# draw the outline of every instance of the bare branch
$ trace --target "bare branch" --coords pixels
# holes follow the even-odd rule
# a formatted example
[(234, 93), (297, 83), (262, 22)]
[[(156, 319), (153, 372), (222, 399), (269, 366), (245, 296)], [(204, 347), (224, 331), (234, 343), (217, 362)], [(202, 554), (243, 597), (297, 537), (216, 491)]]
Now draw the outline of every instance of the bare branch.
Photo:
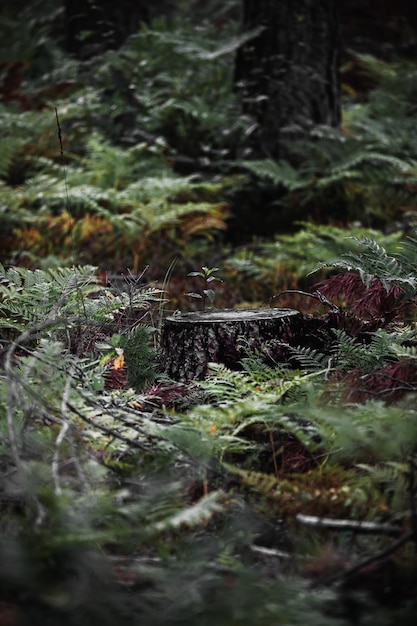
[(251, 551), (265, 556), (271, 557), (275, 557), (287, 560), (293, 559), (295, 557), (291, 554), (280, 550), (254, 544), (250, 546)]
[(55, 449), (52, 461), (52, 473), (55, 485), (55, 493), (57, 496), (61, 495), (62, 491), (60, 483), (59, 470), (59, 455), (61, 446), (70, 427), (68, 420), (68, 413), (67, 409), (69, 392), (70, 392), (73, 375), (74, 367), (72, 367), (67, 377), (61, 403), (62, 426), (55, 443)]
[(372, 563), (385, 559), (396, 551), (406, 543), (416, 537), (414, 529), (413, 529), (403, 535), (397, 540), (384, 549), (379, 551), (357, 563), (351, 567), (345, 570), (343, 570), (334, 575), (322, 579), (312, 584), (312, 588), (332, 584), (339, 581), (342, 581), (351, 577), (365, 567)]
[(344, 531), (352, 531), (357, 533), (372, 534), (385, 534), (393, 537), (401, 535), (402, 529), (397, 526), (387, 524), (383, 524), (365, 521), (360, 521), (339, 519), (325, 518), (301, 514), (296, 514), (296, 520), (300, 523), (309, 526), (331, 530)]
[(269, 300), (270, 306), (272, 306), (272, 301), (279, 298), (283, 295), (288, 294), (295, 294), (304, 296), (312, 298), (317, 300), (321, 303), (329, 307), (334, 312), (340, 312), (340, 308), (336, 305), (327, 299), (320, 291), (308, 292), (296, 289), (287, 289), (273, 296)]
[(94, 427), (94, 428), (103, 432), (104, 433), (127, 443), (132, 447), (137, 448), (143, 450), (147, 450), (146, 446), (130, 438), (123, 435), (115, 430), (98, 423), (98, 422), (91, 419), (81, 413), (75, 406), (68, 402), (68, 408), (83, 421)]

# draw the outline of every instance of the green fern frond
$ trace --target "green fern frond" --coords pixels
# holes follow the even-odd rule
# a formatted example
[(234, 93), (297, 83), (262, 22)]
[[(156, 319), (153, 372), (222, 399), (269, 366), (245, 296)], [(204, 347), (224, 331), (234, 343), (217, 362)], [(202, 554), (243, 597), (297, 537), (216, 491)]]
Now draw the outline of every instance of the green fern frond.
[(395, 352), (394, 347), (403, 341), (400, 335), (396, 336), (381, 329), (370, 335), (368, 344), (358, 342), (356, 338), (349, 335), (343, 330), (339, 329), (335, 329), (331, 332), (335, 339), (330, 350), (332, 359), (338, 371), (346, 372), (357, 368), (363, 374), (369, 374), (380, 368), (386, 361), (394, 356)]
[(391, 345), (390, 348), (393, 354), (399, 359), (417, 359), (417, 345)]
[(370, 286), (374, 278), (378, 279), (388, 292), (391, 286), (396, 286), (405, 292), (415, 292), (417, 285), (417, 278), (410, 268), (404, 256), (402, 260), (397, 256), (392, 256), (387, 253), (385, 249), (374, 240), (366, 237), (360, 239), (353, 238), (357, 250), (347, 252), (342, 254), (340, 259), (319, 264), (310, 274), (322, 269), (331, 267), (349, 272), (353, 271), (358, 273), (366, 287)]
[(243, 161), (238, 163), (243, 167), (258, 177), (267, 179), (273, 183), (274, 185), (281, 186), (291, 191), (303, 188), (309, 183), (304, 180), (297, 170), (290, 165), (287, 161), (283, 161), (277, 162), (270, 159), (264, 159), (266, 160), (254, 161)]
[(6, 269), (0, 265), (0, 309), (2, 316), (0, 324), (5, 328), (18, 328), (22, 330), (28, 324), (38, 324), (45, 320), (58, 304), (55, 316), (82, 312), (80, 298), (84, 298), (98, 290), (97, 280), (94, 275), (94, 270), (91, 266), (67, 268), (61, 268), (53, 270), (37, 270), (33, 271), (25, 268), (14, 268)]
[(184, 177), (176, 177), (168, 174), (156, 177), (146, 177), (132, 183), (120, 192), (120, 201), (128, 204), (133, 202), (143, 204), (159, 198), (162, 199), (174, 198), (181, 194), (192, 194), (194, 189), (198, 188), (192, 176)]
[(291, 356), (290, 359), (295, 361), (301, 370), (309, 372), (318, 372), (329, 371), (332, 365), (332, 358), (329, 354), (323, 353), (316, 349), (299, 346), (297, 347), (286, 345), (286, 348)]
[(359, 226), (352, 226), (349, 230), (325, 224), (317, 225), (305, 222), (299, 222), (300, 230), (293, 234), (287, 235), (278, 235), (275, 241), (259, 244), (254, 251), (247, 249), (240, 251), (233, 256), (228, 258), (227, 263), (241, 274), (248, 277), (256, 277), (262, 284), (266, 284), (270, 293), (275, 293), (289, 286), (284, 282), (287, 273), (299, 279), (304, 278), (306, 274), (315, 272), (310, 269), (315, 266), (317, 270), (321, 268), (327, 269), (333, 262), (349, 252), (354, 252), (357, 246), (356, 241), (366, 238), (375, 240), (391, 255), (397, 252), (401, 238), (401, 232), (385, 234)]
[(381, 402), (371, 401), (361, 405), (347, 406), (337, 411), (314, 408), (306, 410), (305, 415), (319, 426), (323, 439), (327, 444), (330, 453), (329, 460), (344, 460), (349, 458), (358, 462), (384, 462), (388, 459), (395, 461), (401, 461), (414, 450), (417, 443), (417, 426), (413, 409), (409, 407), (397, 406), (388, 406)]
[(219, 363), (210, 363), (209, 370), (210, 375), (207, 379), (200, 382), (200, 386), (204, 388), (212, 396), (218, 398), (221, 405), (226, 404), (233, 403), (255, 392), (256, 383), (252, 380), (244, 373), (231, 370), (224, 365)]
[(274, 493), (279, 486), (280, 481), (276, 476), (268, 474), (262, 472), (248, 471), (225, 463), (224, 466), (230, 472), (238, 476), (243, 480), (244, 484), (255, 490), (259, 494), (269, 498), (273, 497)]
[(351, 171), (353, 173), (360, 173), (364, 165), (368, 165), (379, 168), (382, 166), (387, 166), (400, 173), (401, 174), (411, 174), (414, 172), (414, 168), (413, 164), (403, 159), (390, 155), (373, 151), (364, 151), (357, 154), (349, 156), (347, 159), (335, 165), (332, 169), (334, 174)]
[(11, 137), (0, 138), (1, 145), (0, 158), (0, 179), (6, 179), (9, 168), (13, 161), (20, 152), (21, 147), (24, 145), (24, 140), (19, 138)]
[(156, 378), (156, 354), (151, 342), (151, 332), (148, 326), (138, 325), (128, 332), (123, 338), (123, 351), (128, 381), (130, 386), (137, 391), (140, 391), (146, 383), (150, 383)]
[(309, 374), (297, 375), (292, 372), (266, 366), (263, 367), (257, 357), (243, 359), (242, 364), (244, 368), (243, 372), (232, 371), (222, 364), (212, 362), (209, 366), (209, 374), (208, 379), (198, 382), (213, 398), (218, 398), (220, 406), (237, 403), (244, 398), (256, 401), (265, 400), (266, 406), (272, 397), (275, 403), (285, 396), (291, 389), (298, 389), (308, 382)]

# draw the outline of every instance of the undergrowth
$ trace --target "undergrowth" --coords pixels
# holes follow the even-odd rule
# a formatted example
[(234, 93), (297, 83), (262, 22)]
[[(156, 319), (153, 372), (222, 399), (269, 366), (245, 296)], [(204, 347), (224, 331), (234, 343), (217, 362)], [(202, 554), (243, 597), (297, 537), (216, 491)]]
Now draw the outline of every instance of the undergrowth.
[[(219, 30), (207, 19), (197, 31), (189, 15), (169, 24), (161, 18), (131, 37), (122, 47), (77, 65), (56, 49), (61, 68), (55, 68), (49, 59), (49, 73), (31, 66), (30, 51), (21, 49), (20, 59), (1, 66), (4, 92), (0, 106), (2, 152), (0, 156), (0, 185), (1, 261), (32, 266), (68, 262), (103, 264), (118, 269), (143, 266), (151, 261), (161, 273), (174, 257), (191, 259), (191, 266), (208, 263), (201, 240), (221, 234), (230, 215), (227, 238), (236, 243), (247, 243), (253, 235), (264, 236), (300, 227), (296, 223), (310, 221), (345, 226), (357, 222), (364, 227), (397, 230), (412, 228), (416, 154), (412, 143), (414, 72), (408, 65), (388, 64), (370, 57), (360, 57), (362, 66), (375, 75), (377, 87), (365, 101), (352, 97), (345, 102), (343, 127), (339, 130), (315, 127), (310, 142), (292, 145), (288, 162), (258, 161), (250, 154), (249, 141), (253, 120), (241, 114), (233, 84), (233, 56), (240, 45), (256, 33), (238, 34), (237, 22), (230, 19), (227, 29)], [(55, 106), (62, 124), (66, 185), (57, 137)], [(263, 213), (259, 221), (254, 205)]]
[[(81, 64), (65, 57), (58, 45), (33, 45), (33, 33), (50, 34), (55, 15), (25, 21), (10, 62), (1, 65), (0, 271), (0, 618), (11, 624), (130, 624), (133, 618), (151, 624), (306, 624), (329, 625), (415, 623), (416, 465), (416, 251), (414, 205), (417, 160), (413, 142), (415, 71), (364, 58), (360, 61), (377, 75), (378, 88), (366, 100), (346, 102), (342, 129), (315, 128), (308, 145), (294, 144), (288, 162), (256, 161), (247, 147), (253, 121), (239, 114), (230, 59), (251, 33), (238, 35), (235, 21), (224, 31), (206, 20), (197, 29), (191, 20), (155, 21), (119, 48)], [(214, 362), (205, 381), (183, 384), (167, 378), (158, 340), (166, 309), (183, 307), (193, 269), (219, 266), (224, 283), (216, 289), (216, 306), (251, 304), (300, 307), (309, 323), (299, 345), (273, 341), (248, 351), (234, 371)], [(63, 132), (60, 152), (57, 137), (55, 105)], [(251, 237), (272, 234), (268, 241)]]
[[(2, 375), (1, 380), (2, 562), (13, 563), (13, 568), (0, 568), (4, 602), (13, 615), (30, 610), (35, 623), (51, 615), (70, 625), (72, 619), (124, 623), (133, 612), (154, 623), (174, 623), (185, 610), (184, 623), (229, 623), (241, 616), (245, 623), (300, 623), (307, 610), (320, 623), (353, 624), (338, 606), (346, 597), (364, 619), (382, 620), (377, 603), (393, 605), (388, 614), (406, 616), (412, 613), (415, 527), (415, 455), (417, 439), (414, 399), (416, 385), (414, 324), (397, 321), (394, 328), (375, 317), (373, 330), (365, 318), (355, 332), (340, 328), (344, 319), (357, 315), (339, 305), (322, 319), (334, 321), (323, 336), (320, 350), (294, 346), (286, 363), (270, 363), (272, 345), (248, 353), (239, 372), (214, 363), (206, 380), (186, 385), (167, 379), (152, 343), (153, 315), (165, 294), (126, 276), (125, 285), (103, 286), (90, 266), (55, 270), (1, 269), (1, 313)], [(357, 242), (370, 252), (358, 259), (349, 252), (332, 266), (344, 269), (345, 259), (357, 259), (355, 270), (368, 288), (376, 278), (384, 289), (400, 285), (410, 307), (415, 297), (406, 265), (414, 260), (413, 240), (397, 253), (398, 265), (377, 262), (388, 253), (368, 239)], [(356, 596), (368, 566), (366, 593)], [(262, 602), (252, 597), (259, 584), (262, 588)], [(406, 363), (402, 370), (392, 365)]]

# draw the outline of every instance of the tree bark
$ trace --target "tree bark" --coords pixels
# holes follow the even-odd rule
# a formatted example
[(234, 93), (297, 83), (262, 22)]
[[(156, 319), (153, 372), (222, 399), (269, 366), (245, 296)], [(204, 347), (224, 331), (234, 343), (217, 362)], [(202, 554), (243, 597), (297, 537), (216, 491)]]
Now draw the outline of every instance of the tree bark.
[(341, 43), (340, 38), (340, 3), (336, 0), (244, 0), (243, 30), (249, 31), (262, 26), (264, 31), (241, 47), (236, 59), (235, 78), (237, 89), (241, 91), (243, 112), (253, 117), (257, 125), (253, 138), (252, 152), (258, 157), (282, 158), (286, 156), (285, 144), (294, 139), (302, 138), (311, 125), (322, 124), (337, 126), (340, 121), (340, 85), (339, 70)]
[(301, 313), (293, 309), (258, 308), (256, 309), (228, 309), (216, 311), (186, 313), (176, 316), (167, 317), (163, 327), (161, 343), (162, 349), (162, 361), (165, 371), (171, 378), (184, 382), (204, 378), (207, 372), (207, 367), (210, 362), (220, 362), (233, 369), (237, 368), (241, 359), (247, 356), (247, 351), (262, 347), (268, 341), (277, 340), (287, 343), (298, 343), (295, 339), (302, 333), (303, 317)]

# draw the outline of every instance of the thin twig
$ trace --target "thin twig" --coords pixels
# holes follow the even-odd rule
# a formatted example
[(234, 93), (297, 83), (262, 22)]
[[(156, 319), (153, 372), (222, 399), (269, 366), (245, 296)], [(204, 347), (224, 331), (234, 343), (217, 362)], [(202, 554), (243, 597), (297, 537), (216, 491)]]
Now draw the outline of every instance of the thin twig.
[(69, 201), (68, 190), (66, 170), (64, 156), (63, 142), (61, 129), (58, 112), (57, 107), (55, 107), (55, 111), (57, 127), (58, 138), (60, 147), (60, 153), (63, 170), (64, 174), (64, 178), (66, 198), (66, 204), (67, 204), (66, 208), (69, 214)]
[(330, 301), (319, 291), (312, 292), (308, 292), (296, 289), (287, 289), (273, 296), (269, 299), (270, 307), (272, 307), (272, 301), (279, 298), (285, 294), (295, 294), (304, 296), (312, 298), (318, 300), (320, 303), (330, 307), (333, 313), (340, 312), (340, 308), (336, 305)]
[(98, 422), (91, 419), (81, 413), (75, 406), (68, 402), (68, 408), (83, 421), (94, 427), (94, 428), (103, 432), (108, 435), (125, 442), (131, 446), (143, 450), (147, 450), (146, 446), (121, 434), (115, 430), (98, 423)]
[(70, 392), (73, 375), (74, 367), (71, 368), (65, 383), (64, 391), (61, 402), (62, 426), (55, 443), (55, 448), (52, 460), (52, 473), (55, 485), (55, 493), (58, 497), (62, 492), (59, 474), (59, 459), (60, 449), (70, 427), (68, 420), (68, 413), (67, 409), (69, 392)]
[[(58, 138), (60, 149), (60, 154), (63, 173), (65, 193), (66, 205), (66, 209), (67, 213), (71, 216), (70, 204), (69, 197), (68, 187), (67, 172), (65, 162), (63, 141), (61, 128), (58, 111), (57, 107), (55, 107), (55, 111), (57, 130)], [(74, 226), (70, 234), (72, 247), (73, 257), (76, 262), (77, 256), (77, 249), (75, 244), (74, 231)], [(84, 303), (82, 300), (82, 304), (84, 307)], [(75, 219), (74, 221), (74, 225), (75, 227)]]
[(365, 567), (372, 563), (386, 558), (395, 552), (406, 543), (416, 537), (414, 529), (413, 529), (403, 535), (397, 540), (395, 541), (386, 548), (360, 561), (351, 567), (336, 574), (319, 580), (312, 584), (312, 588), (331, 584), (348, 579)]
[(272, 457), (273, 461), (274, 471), (276, 478), (279, 478), (279, 474), (276, 456), (275, 444), (272, 431), (273, 430), (269, 429), (269, 437), (271, 445), (272, 453)]

